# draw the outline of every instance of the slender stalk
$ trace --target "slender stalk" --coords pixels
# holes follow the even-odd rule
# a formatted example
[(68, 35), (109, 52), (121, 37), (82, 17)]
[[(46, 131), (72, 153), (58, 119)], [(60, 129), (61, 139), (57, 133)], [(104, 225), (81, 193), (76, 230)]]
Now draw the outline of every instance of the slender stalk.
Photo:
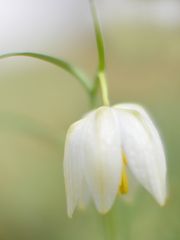
[(20, 52), (16, 53), (10, 53), (2, 55), (0, 55), (0, 59), (2, 59), (12, 57), (22, 56), (35, 58), (52, 64), (58, 66), (58, 67), (63, 69), (72, 75), (77, 79), (79, 80), (79, 81), (87, 92), (90, 96), (90, 94), (93, 90), (93, 85), (92, 83), (85, 73), (81, 70), (73, 65), (62, 59), (47, 55), (39, 53), (29, 52)]
[(98, 77), (96, 74), (93, 82), (93, 88), (90, 94), (90, 99), (91, 107), (92, 109), (97, 108), (98, 104), (98, 97), (99, 83)]
[(109, 106), (110, 104), (108, 94), (108, 90), (107, 83), (104, 72), (100, 72), (99, 75), (98, 74), (101, 90), (103, 104), (106, 106)]
[(97, 82), (99, 82), (100, 90), (101, 88), (102, 98), (103, 104), (107, 106), (109, 105), (108, 89), (107, 82), (105, 74), (105, 50), (104, 46), (103, 37), (96, 9), (95, 4), (93, 0), (89, 0), (91, 10), (93, 21), (95, 31), (96, 41), (98, 53), (98, 62), (99, 60), (98, 68), (97, 77), (94, 84), (95, 91), (97, 91), (96, 85), (97, 87)]
[(95, 31), (97, 47), (98, 51), (99, 65), (98, 67), (99, 71), (104, 71), (105, 69), (105, 55), (104, 44), (103, 40), (102, 33), (99, 21), (97, 15), (97, 13), (94, 1), (93, 0), (89, 0), (90, 4), (91, 12), (93, 20), (94, 27)]

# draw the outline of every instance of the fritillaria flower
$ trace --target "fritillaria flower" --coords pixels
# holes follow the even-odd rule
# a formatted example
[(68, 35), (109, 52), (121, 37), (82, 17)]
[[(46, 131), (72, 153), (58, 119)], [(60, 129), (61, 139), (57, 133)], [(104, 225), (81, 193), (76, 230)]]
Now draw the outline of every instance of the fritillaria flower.
[(166, 161), (163, 146), (158, 132), (152, 121), (147, 113), (141, 106), (134, 104), (121, 104), (111, 107), (103, 106), (89, 113), (80, 120), (72, 125), (68, 132), (65, 146), (64, 167), (65, 184), (66, 190), (68, 214), (71, 217), (76, 207), (85, 207), (91, 198), (93, 200), (97, 209), (101, 213), (105, 213), (109, 211), (113, 204), (118, 193), (125, 194), (131, 191), (131, 185), (129, 181), (130, 175), (148, 191), (157, 201), (161, 205), (165, 204), (166, 194)]

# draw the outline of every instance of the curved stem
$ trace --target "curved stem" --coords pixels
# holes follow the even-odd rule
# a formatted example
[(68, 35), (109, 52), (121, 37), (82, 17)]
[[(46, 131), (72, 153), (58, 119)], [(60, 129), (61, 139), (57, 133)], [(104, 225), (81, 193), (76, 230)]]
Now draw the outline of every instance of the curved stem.
[(27, 52), (20, 52), (18, 53), (10, 53), (2, 55), (0, 55), (0, 59), (11, 57), (22, 56), (30, 57), (34, 58), (50, 63), (59, 67), (70, 73), (72, 75), (77, 79), (78, 79), (88, 93), (89, 95), (92, 90), (93, 92), (93, 85), (89, 79), (83, 71), (71, 64), (64, 60), (58, 58), (43, 54), (39, 53)]

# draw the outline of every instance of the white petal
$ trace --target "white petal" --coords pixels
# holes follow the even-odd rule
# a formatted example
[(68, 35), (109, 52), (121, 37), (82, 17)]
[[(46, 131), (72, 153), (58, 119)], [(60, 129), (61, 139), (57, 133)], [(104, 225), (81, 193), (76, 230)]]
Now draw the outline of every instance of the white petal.
[(86, 180), (84, 176), (83, 176), (81, 184), (80, 192), (78, 201), (78, 205), (79, 209), (84, 210), (87, 206), (91, 198), (89, 188), (86, 182)]
[(68, 215), (71, 217), (77, 205), (84, 205), (88, 194), (88, 193), (84, 192), (89, 190), (88, 189), (84, 187), (86, 183), (85, 184), (85, 180), (83, 177), (83, 138), (84, 128), (86, 123), (85, 119), (82, 119), (74, 124), (70, 127), (67, 134), (65, 146), (64, 163), (64, 170), (65, 184), (67, 200)]
[(122, 160), (121, 159), (121, 143), (119, 131), (118, 122), (114, 113), (113, 109), (109, 107), (102, 107), (87, 116), (89, 122), (86, 128), (86, 137), (84, 146), (85, 148), (85, 161), (84, 168), (85, 176), (97, 208), (99, 212), (104, 213), (108, 211), (111, 207), (117, 194), (119, 184), (121, 177)]
[(118, 109), (119, 115), (119, 120), (123, 137), (123, 147), (128, 159), (128, 165), (130, 169), (139, 182), (152, 194), (159, 203), (159, 204), (163, 205), (166, 199), (166, 161), (163, 146), (160, 137), (156, 128), (148, 115), (143, 108), (138, 105), (132, 104), (121, 104), (113, 108)]

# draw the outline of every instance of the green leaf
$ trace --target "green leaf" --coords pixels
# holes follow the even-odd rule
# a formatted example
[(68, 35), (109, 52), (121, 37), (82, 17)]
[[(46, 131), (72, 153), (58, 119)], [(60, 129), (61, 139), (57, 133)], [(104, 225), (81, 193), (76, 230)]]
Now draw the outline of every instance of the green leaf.
[(53, 64), (63, 69), (72, 75), (77, 79), (79, 80), (79, 81), (88, 92), (89, 93), (92, 91), (93, 87), (93, 85), (86, 75), (78, 68), (65, 61), (61, 59), (46, 55), (38, 53), (25, 52), (19, 53), (10, 53), (2, 55), (0, 55), (0, 59), (11, 57), (21, 56), (25, 56), (34, 58), (39, 59), (46, 62)]

